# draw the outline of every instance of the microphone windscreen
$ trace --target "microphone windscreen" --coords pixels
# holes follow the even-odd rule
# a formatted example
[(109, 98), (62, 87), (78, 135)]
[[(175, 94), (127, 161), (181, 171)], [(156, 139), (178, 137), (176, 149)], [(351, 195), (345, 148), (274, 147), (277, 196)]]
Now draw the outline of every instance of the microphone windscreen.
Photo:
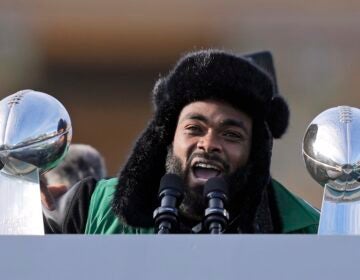
[(206, 198), (208, 194), (212, 192), (217, 192), (224, 193), (227, 197), (229, 194), (228, 185), (224, 178), (222, 177), (212, 177), (214, 178), (210, 178), (205, 184), (203, 193)]
[(184, 190), (183, 180), (178, 175), (169, 173), (167, 174), (166, 174), (161, 178), (159, 190), (159, 195), (163, 190), (168, 189), (170, 189), (176, 191), (177, 191), (181, 194), (183, 194)]

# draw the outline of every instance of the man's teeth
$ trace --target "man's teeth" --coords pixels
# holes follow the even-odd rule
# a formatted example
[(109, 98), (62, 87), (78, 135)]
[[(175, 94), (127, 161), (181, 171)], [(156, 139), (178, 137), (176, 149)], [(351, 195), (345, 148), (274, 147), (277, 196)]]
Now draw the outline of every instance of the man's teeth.
[(210, 163), (198, 162), (195, 164), (194, 165), (192, 170), (195, 177), (202, 180), (207, 180), (214, 177), (219, 176), (221, 173), (221, 169), (217, 166)]
[(196, 162), (195, 167), (203, 168), (212, 169), (219, 171), (221, 170), (218, 168), (218, 167), (211, 164), (201, 163), (197, 163)]

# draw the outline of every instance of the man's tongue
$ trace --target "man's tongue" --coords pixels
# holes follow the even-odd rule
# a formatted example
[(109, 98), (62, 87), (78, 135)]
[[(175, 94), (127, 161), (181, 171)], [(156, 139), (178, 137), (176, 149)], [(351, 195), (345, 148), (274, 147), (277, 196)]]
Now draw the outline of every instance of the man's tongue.
[(202, 179), (208, 179), (214, 177), (215, 177), (220, 173), (217, 170), (209, 168), (202, 168), (196, 167), (198, 168), (194, 168), (194, 173), (195, 177)]

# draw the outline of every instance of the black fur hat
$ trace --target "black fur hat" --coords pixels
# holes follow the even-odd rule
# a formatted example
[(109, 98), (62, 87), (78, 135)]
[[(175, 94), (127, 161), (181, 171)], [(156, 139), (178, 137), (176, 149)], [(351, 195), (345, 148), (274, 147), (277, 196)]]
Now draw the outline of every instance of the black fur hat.
[(203, 100), (216, 100), (223, 101), (248, 114), (252, 117), (254, 125), (264, 127), (263, 131), (267, 132), (266, 143), (261, 142), (254, 146), (266, 147), (267, 158), (264, 171), (268, 177), (272, 145), (272, 138), (280, 138), (288, 126), (289, 114), (289, 109), (283, 98), (277, 93), (275, 83), (272, 77), (247, 58), (222, 51), (214, 50), (205, 50), (187, 54), (179, 60), (176, 66), (164, 78), (160, 78), (155, 85), (153, 92), (153, 100), (155, 108), (154, 117), (137, 141), (127, 162), (120, 172), (119, 177), (119, 184), (114, 197), (113, 208), (116, 214), (126, 223), (132, 226), (149, 227), (153, 226), (152, 212), (158, 205), (157, 195), (160, 179), (165, 173), (165, 163), (168, 146), (172, 143), (179, 115), (183, 107), (192, 102)]

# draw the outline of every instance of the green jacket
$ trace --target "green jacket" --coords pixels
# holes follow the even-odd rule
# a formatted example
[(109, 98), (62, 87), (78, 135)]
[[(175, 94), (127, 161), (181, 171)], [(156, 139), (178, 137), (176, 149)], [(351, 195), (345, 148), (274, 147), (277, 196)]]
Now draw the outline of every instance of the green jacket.
[[(91, 199), (88, 217), (86, 226), (85, 233), (90, 234), (100, 234), (131, 233), (135, 234), (154, 233), (154, 228), (137, 228), (129, 226), (121, 222), (114, 214), (112, 210), (111, 205), (116, 186), (118, 182), (116, 178), (107, 180), (103, 180), (99, 182), (93, 194)], [(319, 220), (319, 212), (306, 202), (291, 193), (277, 181), (273, 180), (272, 184), (282, 224), (282, 233), (310, 233), (315, 234), (317, 231)]]

